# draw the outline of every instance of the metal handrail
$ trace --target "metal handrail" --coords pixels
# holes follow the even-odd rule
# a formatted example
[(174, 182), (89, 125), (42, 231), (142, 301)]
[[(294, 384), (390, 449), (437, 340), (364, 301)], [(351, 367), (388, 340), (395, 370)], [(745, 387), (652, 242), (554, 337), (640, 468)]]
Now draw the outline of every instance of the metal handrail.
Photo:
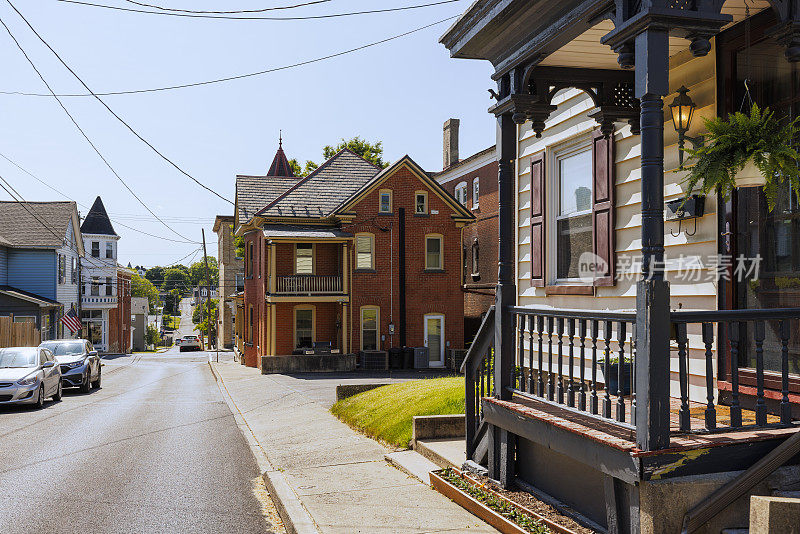
[(766, 309), (747, 309), (725, 310), (678, 310), (670, 312), (670, 318), (673, 323), (687, 323), (720, 322), (781, 319), (795, 319), (800, 318), (800, 308), (768, 308)]
[(479, 364), (480, 360), (484, 358), (494, 339), (495, 315), (495, 307), (493, 304), (487, 312), (483, 319), (478, 331), (475, 336), (472, 343), (465, 356), (460, 369), (461, 374), (466, 373), (467, 369), (474, 372)]

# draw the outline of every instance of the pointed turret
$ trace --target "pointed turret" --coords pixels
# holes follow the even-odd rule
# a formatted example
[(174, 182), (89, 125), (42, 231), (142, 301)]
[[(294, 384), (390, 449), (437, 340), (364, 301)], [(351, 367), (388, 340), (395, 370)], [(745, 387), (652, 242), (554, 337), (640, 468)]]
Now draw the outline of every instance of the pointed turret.
[(95, 201), (81, 226), (81, 232), (84, 234), (107, 235), (117, 236), (100, 197), (98, 195)]
[(282, 148), (282, 135), (279, 135), (279, 147), (267, 174), (267, 176), (292, 177), (295, 177), (288, 160)]

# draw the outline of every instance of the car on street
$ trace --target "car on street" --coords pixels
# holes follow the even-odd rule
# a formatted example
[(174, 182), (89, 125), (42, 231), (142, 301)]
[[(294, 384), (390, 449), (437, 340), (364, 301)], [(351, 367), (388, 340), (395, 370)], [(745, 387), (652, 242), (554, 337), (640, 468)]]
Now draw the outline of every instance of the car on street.
[(0, 348), (0, 405), (7, 404), (30, 404), (38, 408), (43, 407), (45, 398), (51, 398), (55, 401), (60, 401), (62, 397), (63, 386), (60, 367), (56, 363), (53, 353), (49, 349), (42, 347), (12, 347), (8, 348)]
[(194, 350), (198, 351), (202, 349), (201, 348), (199, 337), (195, 335), (186, 335), (178, 340), (179, 344), (179, 349), (181, 353), (187, 350)]
[(84, 339), (47, 340), (39, 346), (50, 350), (54, 355), (56, 361), (60, 368), (64, 387), (77, 387), (84, 393), (88, 393), (92, 389), (101, 388), (102, 371), (101, 360), (97, 352), (89, 341)]

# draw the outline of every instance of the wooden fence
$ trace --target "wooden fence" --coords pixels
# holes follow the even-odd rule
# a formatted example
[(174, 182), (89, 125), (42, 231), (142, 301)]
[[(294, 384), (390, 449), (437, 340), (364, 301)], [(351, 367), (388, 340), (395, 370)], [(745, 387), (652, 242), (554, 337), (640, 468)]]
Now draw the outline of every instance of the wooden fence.
[(12, 322), (11, 317), (5, 316), (0, 316), (0, 348), (6, 347), (23, 346), (39, 346), (41, 338), (40, 333), (33, 322)]

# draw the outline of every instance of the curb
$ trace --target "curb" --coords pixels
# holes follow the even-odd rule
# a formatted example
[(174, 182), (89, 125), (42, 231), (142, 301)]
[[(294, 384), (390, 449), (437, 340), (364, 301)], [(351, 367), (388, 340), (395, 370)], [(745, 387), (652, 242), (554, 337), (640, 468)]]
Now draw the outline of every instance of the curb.
[(219, 388), (235, 419), (237, 424), (251, 451), (262, 474), (261, 476), (282, 520), (287, 532), (291, 534), (320, 534), (312, 518), (297, 495), (289, 485), (284, 474), (272, 466), (260, 444), (228, 391), (223, 379), (215, 369), (212, 362), (208, 362), (209, 367)]

